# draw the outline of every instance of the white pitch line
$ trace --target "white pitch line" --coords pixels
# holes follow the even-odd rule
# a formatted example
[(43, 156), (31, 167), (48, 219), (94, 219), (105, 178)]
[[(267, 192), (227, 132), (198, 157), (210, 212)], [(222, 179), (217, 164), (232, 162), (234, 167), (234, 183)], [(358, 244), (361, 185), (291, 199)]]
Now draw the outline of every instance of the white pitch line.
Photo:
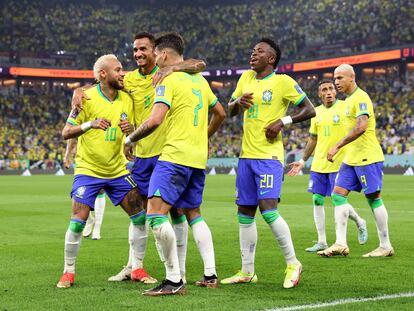
[(401, 298), (414, 297), (414, 292), (408, 292), (404, 293), (400, 293), (366, 298), (349, 298), (336, 300), (329, 302), (319, 303), (315, 304), (301, 305), (286, 307), (271, 309), (267, 309), (264, 311), (290, 311), (297, 310), (314, 309), (346, 304), (366, 302), (371, 301), (375, 301), (395, 299)]

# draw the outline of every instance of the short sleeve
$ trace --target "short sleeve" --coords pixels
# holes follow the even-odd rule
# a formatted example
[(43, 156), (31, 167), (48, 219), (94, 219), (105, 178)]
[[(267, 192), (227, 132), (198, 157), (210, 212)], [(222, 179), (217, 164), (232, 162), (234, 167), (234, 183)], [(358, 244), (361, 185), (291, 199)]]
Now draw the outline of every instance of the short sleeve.
[(68, 119), (67, 117), (66, 123), (68, 123), (75, 126), (79, 125), (87, 121), (86, 119), (87, 109), (87, 105), (84, 99), (83, 104), (83, 109), (79, 112), (76, 108), (72, 109), (70, 113)]
[(299, 105), (303, 100), (306, 96), (305, 92), (304, 92), (294, 79), (287, 75), (284, 75), (283, 88), (284, 93), (283, 94), (283, 98), (294, 105), (295, 106)]
[(236, 88), (233, 93), (231, 97), (232, 100), (234, 100), (243, 95), (243, 89), (246, 73), (247, 75), (247, 71), (242, 74), (237, 83)]
[(366, 96), (362, 97), (355, 102), (355, 117), (358, 117), (362, 115), (366, 115), (369, 117), (371, 116), (370, 111), (373, 111), (372, 103), (370, 99), (368, 97), (364, 98)]
[(171, 109), (171, 105), (173, 97), (173, 81), (172, 76), (170, 76), (163, 80), (163, 81), (160, 85), (156, 87), (154, 103), (162, 103), (166, 105)]

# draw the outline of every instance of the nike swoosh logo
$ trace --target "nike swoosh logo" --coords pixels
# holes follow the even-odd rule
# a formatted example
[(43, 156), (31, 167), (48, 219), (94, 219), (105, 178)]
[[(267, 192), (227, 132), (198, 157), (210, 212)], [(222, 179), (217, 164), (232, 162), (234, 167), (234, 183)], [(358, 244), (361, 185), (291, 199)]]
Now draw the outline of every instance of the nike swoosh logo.
[(263, 195), (271, 191), (269, 190), (265, 191), (260, 191), (260, 195)]
[(172, 290), (172, 293), (176, 293), (177, 292), (184, 286), (182, 284), (181, 286), (174, 290)]

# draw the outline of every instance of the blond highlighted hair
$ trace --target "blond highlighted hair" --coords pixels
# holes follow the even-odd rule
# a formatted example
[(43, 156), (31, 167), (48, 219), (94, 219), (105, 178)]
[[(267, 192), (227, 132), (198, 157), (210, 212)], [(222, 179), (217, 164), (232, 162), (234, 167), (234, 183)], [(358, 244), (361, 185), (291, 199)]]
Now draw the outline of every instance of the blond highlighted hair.
[(108, 61), (113, 60), (119, 61), (115, 55), (113, 54), (107, 54), (99, 57), (96, 61), (93, 67), (93, 71), (94, 77), (97, 81), (101, 81), (101, 78), (100, 71), (105, 69), (107, 65)]

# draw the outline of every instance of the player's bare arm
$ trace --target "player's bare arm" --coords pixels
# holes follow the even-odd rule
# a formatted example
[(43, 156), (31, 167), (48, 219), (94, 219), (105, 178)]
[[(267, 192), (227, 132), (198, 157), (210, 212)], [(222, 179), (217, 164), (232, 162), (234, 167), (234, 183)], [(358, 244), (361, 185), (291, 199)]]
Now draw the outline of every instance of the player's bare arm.
[(209, 123), (208, 130), (208, 137), (210, 138), (217, 130), (226, 117), (226, 113), (222, 105), (218, 102), (210, 109), (210, 112), (212, 112), (212, 117)]
[(297, 107), (294, 114), (282, 118), (277, 120), (269, 125), (265, 129), (266, 137), (269, 139), (275, 139), (281, 130), (286, 124), (293, 123), (297, 123), (313, 118), (316, 114), (314, 107), (310, 100), (306, 96), (302, 101)]
[(84, 108), (83, 107), (82, 103), (83, 99), (89, 100), (90, 98), (84, 92), (95, 85), (89, 84), (86, 85), (75, 89), (72, 97), (72, 101), (71, 103), (72, 109), (76, 109), (79, 111), (80, 111)]
[(169, 107), (163, 103), (155, 103), (153, 109), (149, 118), (145, 121), (134, 131), (129, 135), (125, 141), (125, 144), (128, 145), (133, 143), (151, 134), (163, 121), (169, 109)]
[(304, 166), (306, 161), (307, 161), (314, 151), (317, 144), (317, 135), (311, 135), (309, 138), (305, 148), (303, 156), (301, 160), (290, 163), (289, 165), (292, 169), (287, 173), (288, 175), (289, 176), (294, 176), (298, 175), (301, 170)]
[(203, 60), (193, 59), (187, 59), (182, 62), (175, 64), (171, 66), (167, 66), (163, 68), (160, 68), (153, 76), (153, 86), (155, 87), (156, 86), (163, 81), (163, 79), (169, 75), (174, 72), (184, 72), (192, 74), (194, 73), (198, 73), (202, 71), (206, 68), (206, 64)]
[(254, 105), (253, 100), (253, 93), (244, 93), (243, 95), (232, 101), (230, 101), (228, 105), (229, 107), (230, 116), (232, 117), (237, 115), (240, 111), (240, 106), (244, 109), (248, 109), (252, 106)]
[(331, 162), (333, 162), (333, 160), (334, 156), (338, 153), (341, 148), (352, 142), (360, 137), (366, 130), (368, 126), (368, 116), (366, 115), (362, 115), (356, 118), (356, 126), (340, 141), (333, 147), (330, 149), (327, 155), (327, 159)]
[(86, 122), (80, 125), (74, 125), (67, 123), (63, 129), (62, 134), (64, 140), (76, 138), (80, 136), (86, 132), (92, 129), (97, 129), (104, 130), (104, 131), (109, 127), (111, 126), (111, 122), (112, 121), (101, 118), (94, 119), (96, 120)]
[(77, 139), (69, 139), (68, 141), (67, 139), (67, 144), (66, 148), (63, 162), (64, 164), (64, 168), (69, 169), (71, 164), (73, 160), (74, 155), (76, 154), (77, 144)]

